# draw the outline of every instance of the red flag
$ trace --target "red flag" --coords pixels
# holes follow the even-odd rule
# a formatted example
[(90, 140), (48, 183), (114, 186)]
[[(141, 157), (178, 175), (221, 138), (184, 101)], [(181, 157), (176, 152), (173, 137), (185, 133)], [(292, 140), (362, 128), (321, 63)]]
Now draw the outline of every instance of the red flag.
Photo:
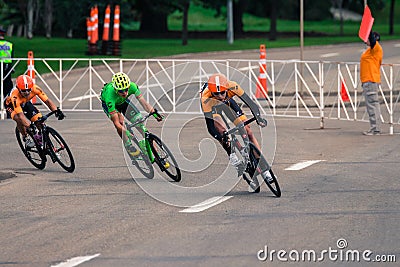
[(368, 6), (366, 5), (364, 10), (364, 14), (363, 15), (362, 20), (359, 31), (359, 37), (365, 42), (367, 42), (368, 38), (372, 28), (373, 22), (374, 24), (374, 19)]
[(341, 97), (343, 102), (348, 102), (350, 101), (349, 96), (346, 90), (346, 87), (343, 81), (341, 83)]

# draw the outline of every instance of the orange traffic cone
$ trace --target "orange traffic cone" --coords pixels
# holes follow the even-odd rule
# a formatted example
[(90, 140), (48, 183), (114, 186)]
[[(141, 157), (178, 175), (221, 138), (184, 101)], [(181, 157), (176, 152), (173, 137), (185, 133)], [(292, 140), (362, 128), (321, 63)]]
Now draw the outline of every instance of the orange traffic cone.
[(260, 44), (260, 56), (259, 65), (260, 63), (259, 71), (259, 75), (257, 84), (255, 97), (258, 99), (266, 99), (267, 97), (268, 89), (267, 91), (267, 86), (266, 57), (266, 49), (264, 44)]
[(121, 55), (121, 51), (120, 34), (120, 6), (118, 5), (116, 5), (114, 11), (113, 31), (113, 44), (112, 55), (119, 56)]
[[(34, 64), (33, 51), (28, 51), (27, 71), (27, 75), (31, 77), (33, 81), (34, 85), (35, 83), (35, 73)], [(34, 96), (31, 100), (32, 104), (37, 105), (42, 104), (38, 102), (36, 96)]]
[(341, 83), (341, 97), (342, 101), (347, 102), (351, 101), (350, 100), (349, 96), (347, 92), (346, 87), (343, 81)]
[(102, 46), (102, 53), (103, 55), (107, 55), (110, 54), (109, 47), (109, 40), (110, 18), (111, 10), (110, 5), (107, 5), (105, 12), (104, 24), (103, 27)]

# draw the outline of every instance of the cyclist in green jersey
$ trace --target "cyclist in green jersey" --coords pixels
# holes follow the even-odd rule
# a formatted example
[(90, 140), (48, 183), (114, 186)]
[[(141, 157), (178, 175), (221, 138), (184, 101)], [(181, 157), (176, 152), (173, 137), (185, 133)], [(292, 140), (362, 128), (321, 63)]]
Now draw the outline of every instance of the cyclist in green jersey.
[[(149, 113), (155, 111), (154, 107), (147, 102), (136, 84), (130, 81), (129, 77), (124, 72), (118, 72), (113, 75), (112, 82), (106, 84), (101, 91), (101, 95), (102, 107), (104, 111), (113, 123), (119, 135), (124, 142), (126, 148), (131, 156), (137, 156), (140, 152), (133, 147), (135, 146), (130, 146), (129, 134), (124, 125), (124, 115), (129, 121), (134, 121), (142, 116), (139, 111), (128, 98), (131, 94), (135, 96), (143, 108)], [(159, 114), (157, 113), (153, 116), (160, 122), (164, 118)], [(127, 115), (128, 106), (129, 108), (128, 114)]]

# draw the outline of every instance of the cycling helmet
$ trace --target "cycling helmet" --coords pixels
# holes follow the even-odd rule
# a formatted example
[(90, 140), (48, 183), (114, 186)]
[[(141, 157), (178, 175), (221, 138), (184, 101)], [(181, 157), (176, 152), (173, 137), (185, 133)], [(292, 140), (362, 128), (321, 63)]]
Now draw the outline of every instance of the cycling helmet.
[(16, 86), (19, 91), (26, 92), (27, 90), (30, 91), (33, 87), (34, 84), (32, 79), (30, 76), (26, 75), (21, 75), (17, 77), (16, 82)]
[(115, 90), (117, 92), (121, 90), (125, 90), (129, 88), (130, 86), (130, 80), (128, 76), (125, 73), (121, 72), (117, 72), (119, 73), (115, 73), (112, 78), (112, 83)]
[(213, 93), (221, 93), (227, 90), (228, 88), (228, 80), (223, 74), (217, 73), (218, 74), (214, 74), (209, 78), (208, 82), (208, 86), (209, 90)]

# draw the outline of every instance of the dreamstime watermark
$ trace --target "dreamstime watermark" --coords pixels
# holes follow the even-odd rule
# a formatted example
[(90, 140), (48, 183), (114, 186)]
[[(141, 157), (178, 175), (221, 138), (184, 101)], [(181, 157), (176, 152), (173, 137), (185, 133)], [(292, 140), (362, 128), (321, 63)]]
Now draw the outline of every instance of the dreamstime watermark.
[(376, 254), (372, 251), (368, 249), (366, 250), (349, 249), (347, 239), (341, 238), (336, 241), (336, 247), (328, 247), (327, 249), (319, 250), (308, 249), (300, 250), (293, 249), (288, 251), (283, 249), (278, 250), (270, 249), (267, 245), (262, 249), (257, 252), (257, 257), (259, 261), (263, 261), (300, 262), (322, 262), (326, 261), (337, 262), (369, 262), (392, 263), (396, 262), (396, 255), (390, 254)]

